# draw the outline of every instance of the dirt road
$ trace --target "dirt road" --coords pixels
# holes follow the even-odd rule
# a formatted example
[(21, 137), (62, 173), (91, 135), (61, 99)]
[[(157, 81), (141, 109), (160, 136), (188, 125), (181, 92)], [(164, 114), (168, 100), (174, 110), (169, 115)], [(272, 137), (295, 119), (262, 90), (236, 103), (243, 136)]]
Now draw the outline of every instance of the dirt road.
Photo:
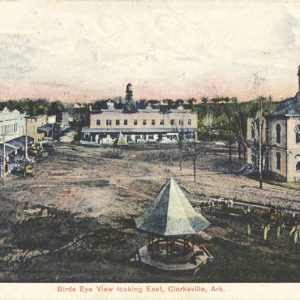
[[(226, 153), (216, 153), (199, 158), (197, 183), (193, 183), (193, 175), (191, 162), (188, 157), (184, 157), (183, 170), (179, 171), (177, 152), (174, 148), (150, 146), (141, 151), (137, 148), (125, 151), (123, 159), (110, 158), (112, 150), (105, 148), (95, 148), (62, 144), (55, 149), (54, 154), (35, 164), (35, 178), (26, 178), (8, 177), (5, 186), (1, 186), (0, 251), (2, 255), (0, 261), (0, 281), (7, 281), (185, 281), (191, 281), (190, 277), (185, 278), (183, 275), (165, 274), (128, 265), (129, 256), (139, 247), (145, 243), (145, 237), (134, 231), (132, 218), (141, 215), (151, 202), (168, 177), (175, 176), (191, 200), (209, 196), (250, 201), (266, 204), (271, 203), (286, 207), (299, 208), (299, 192), (265, 184), (263, 191), (259, 190), (257, 181), (233, 175), (232, 170), (239, 169), (242, 163), (235, 158), (230, 164)], [(211, 232), (215, 237), (226, 238), (232, 234), (231, 241), (238, 239), (243, 242), (244, 236), (237, 237), (228, 225), (213, 218)], [(231, 254), (241, 246), (227, 245)], [(212, 243), (211, 248), (219, 249), (223, 254), (220, 244)], [(212, 273), (211, 280), (216, 280)], [(271, 256), (270, 261), (277, 259)], [(222, 279), (222, 271), (218, 276)], [(249, 272), (245, 271), (246, 279)], [(244, 252), (243, 248), (238, 255)]]

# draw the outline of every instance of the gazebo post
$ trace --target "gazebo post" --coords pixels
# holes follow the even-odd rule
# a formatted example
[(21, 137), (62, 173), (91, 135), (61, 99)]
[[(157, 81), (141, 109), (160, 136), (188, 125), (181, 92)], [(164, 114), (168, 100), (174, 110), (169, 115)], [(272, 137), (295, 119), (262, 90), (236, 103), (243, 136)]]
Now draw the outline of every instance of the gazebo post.
[(192, 241), (193, 251), (194, 253), (194, 250), (195, 238), (196, 237), (192, 236)]
[(166, 239), (166, 255), (168, 258), (169, 254), (169, 241), (167, 237)]

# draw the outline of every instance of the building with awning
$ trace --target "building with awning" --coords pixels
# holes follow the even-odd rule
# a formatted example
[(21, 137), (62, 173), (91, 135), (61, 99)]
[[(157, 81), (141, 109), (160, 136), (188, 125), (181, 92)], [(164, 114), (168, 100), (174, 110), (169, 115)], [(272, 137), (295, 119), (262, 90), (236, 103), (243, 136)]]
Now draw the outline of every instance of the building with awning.
[[(5, 155), (7, 156), (11, 154), (14, 154), (16, 152), (16, 148), (8, 144), (5, 144)], [(4, 153), (4, 149), (3, 144), (0, 144), (0, 157), (3, 157)]]
[(45, 133), (49, 136), (53, 129), (53, 128), (52, 124), (46, 124), (37, 128), (38, 131), (41, 132)]
[(127, 101), (122, 109), (115, 109), (113, 102), (108, 102), (108, 109), (102, 109), (98, 111), (90, 111), (90, 126), (82, 128), (81, 135), (81, 144), (91, 145), (104, 144), (112, 144), (121, 131), (127, 142), (135, 143), (146, 142), (159, 142), (163, 143), (176, 142), (180, 133), (185, 139), (192, 140), (197, 140), (198, 117), (197, 112), (185, 108), (181, 105), (174, 109), (170, 109), (162, 102), (158, 108), (154, 108), (150, 104), (144, 109), (138, 109), (136, 103), (132, 98), (132, 89), (131, 85), (127, 85), (126, 96)]
[(60, 134), (60, 125), (57, 123), (48, 123), (42, 126), (38, 127), (38, 129), (37, 129), (39, 133), (43, 133), (44, 135), (44, 139), (48, 139), (52, 140), (54, 136), (54, 138), (59, 136)]
[[(25, 150), (26, 138), (25, 136), (22, 136), (6, 142), (5, 143), (5, 152), (6, 156), (13, 154), (17, 154), (19, 151), (23, 151)], [(33, 144), (34, 140), (33, 138), (29, 137), (27, 137), (27, 142), (29, 147), (30, 146)], [(3, 157), (3, 143), (1, 143), (0, 146), (0, 156)]]
[[(0, 112), (0, 136), (5, 136), (5, 140), (8, 141), (19, 137), (20, 136), (25, 135), (25, 114), (20, 113), (20, 111), (16, 110), (11, 111), (7, 108), (6, 107), (1, 111)], [(0, 143), (3, 143), (2, 139), (0, 139)]]
[(47, 124), (47, 115), (38, 115), (36, 116), (27, 116), (26, 119), (27, 131), (27, 135), (33, 138), (35, 142), (42, 141), (44, 137), (45, 133), (41, 131), (38, 131), (38, 128), (43, 126), (43, 125)]

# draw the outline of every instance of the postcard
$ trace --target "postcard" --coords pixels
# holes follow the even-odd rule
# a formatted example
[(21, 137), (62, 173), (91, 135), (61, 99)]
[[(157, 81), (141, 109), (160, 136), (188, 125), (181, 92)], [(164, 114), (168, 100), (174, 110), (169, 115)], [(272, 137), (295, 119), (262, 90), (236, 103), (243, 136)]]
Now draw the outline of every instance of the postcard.
[(300, 4), (295, 1), (131, 0), (0, 0), (0, 297), (5, 300), (78, 299), (299, 299), (300, 263)]

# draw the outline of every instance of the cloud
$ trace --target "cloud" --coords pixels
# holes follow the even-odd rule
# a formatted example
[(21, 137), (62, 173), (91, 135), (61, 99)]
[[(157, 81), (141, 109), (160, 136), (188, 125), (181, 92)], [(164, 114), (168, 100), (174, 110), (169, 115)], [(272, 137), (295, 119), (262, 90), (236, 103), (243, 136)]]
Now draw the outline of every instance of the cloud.
[(0, 79), (7, 80), (11, 80), (24, 78), (24, 76), (34, 70), (35, 66), (32, 61), (31, 58), (34, 54), (36, 52), (35, 47), (32, 46), (29, 38), (28, 37), (16, 34), (1, 34), (0, 37)]
[(290, 48), (296, 44), (296, 33), (297, 29), (299, 32), (299, 22), (292, 14), (288, 13), (284, 15), (283, 15), (274, 27), (275, 27), (273, 33), (275, 37), (276, 41), (279, 45), (279, 46), (286, 47)]

